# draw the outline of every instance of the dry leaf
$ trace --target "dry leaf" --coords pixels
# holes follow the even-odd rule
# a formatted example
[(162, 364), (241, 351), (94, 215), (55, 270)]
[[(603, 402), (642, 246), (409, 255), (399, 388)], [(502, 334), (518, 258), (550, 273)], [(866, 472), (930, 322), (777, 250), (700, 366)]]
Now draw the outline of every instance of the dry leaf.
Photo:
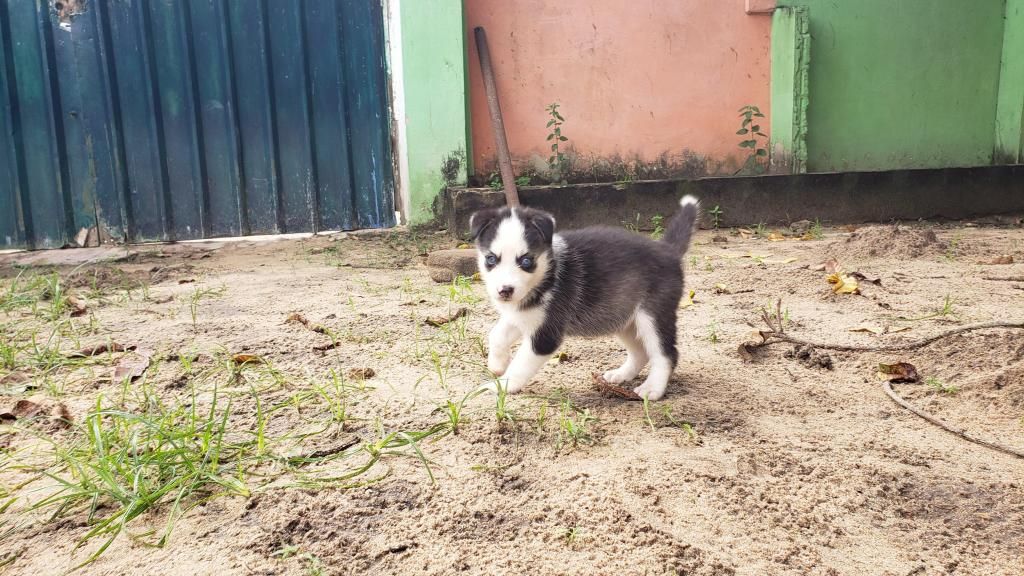
[(769, 264), (789, 264), (797, 261), (797, 258), (793, 257), (782, 260), (766, 259), (761, 261), (762, 263)]
[(244, 353), (236, 354), (232, 357), (233, 364), (240, 365), (251, 363), (261, 363), (262, 359), (257, 355)]
[(833, 293), (838, 294), (860, 294), (859, 287), (855, 279), (848, 276), (837, 273), (834, 273), (827, 277), (827, 282), (833, 285), (832, 288)]
[(891, 334), (898, 333), (911, 330), (911, 326), (903, 326), (891, 327), (891, 326), (886, 328), (886, 333)]
[(313, 350), (319, 352), (324, 352), (338, 347), (342, 344), (338, 341), (333, 341), (326, 344), (316, 345), (312, 347)]
[(54, 417), (58, 424), (64, 427), (70, 426), (74, 421), (69, 409), (64, 403), (59, 403), (55, 410), (56, 414)]
[(31, 379), (26, 373), (18, 371), (13, 371), (1, 378), (0, 379), (0, 385), (11, 385), (27, 382)]
[(759, 346), (756, 342), (743, 342), (738, 347), (737, 351), (742, 360), (750, 362), (754, 360), (754, 355)]
[(79, 317), (84, 315), (89, 311), (85, 303), (74, 295), (70, 295), (67, 299), (67, 303), (71, 308), (70, 316), (75, 317)]
[(447, 324), (465, 316), (470, 312), (464, 306), (453, 314), (447, 317), (442, 317), (428, 318), (423, 322), (429, 326), (438, 327)]
[(879, 278), (871, 279), (859, 271), (849, 272), (849, 276), (857, 280), (862, 282), (866, 282), (880, 286), (881, 286), (881, 279)]
[(593, 386), (607, 396), (616, 397), (628, 400), (642, 400), (641, 397), (631, 390), (609, 383), (599, 374), (595, 372), (596, 373), (592, 373)]
[(0, 421), (12, 421), (29, 418), (36, 415), (42, 410), (42, 406), (38, 403), (27, 400), (18, 400), (11, 409), (5, 411), (0, 414)]
[(883, 380), (887, 380), (892, 383), (911, 383), (918, 382), (920, 378), (916, 369), (913, 365), (905, 362), (899, 362), (894, 364), (879, 364), (878, 371), (878, 377)]
[(178, 282), (179, 285), (184, 284), (194, 283), (196, 279), (192, 278), (187, 278), (183, 279), (179, 279)]
[(682, 299), (679, 306), (680, 309), (684, 309), (691, 306), (695, 304), (694, 297), (696, 291), (690, 290)]
[(285, 323), (297, 323), (317, 333), (328, 335), (330, 335), (330, 331), (325, 326), (318, 324), (311, 324), (301, 313), (293, 313), (287, 317)]
[(375, 377), (375, 369), (367, 367), (363, 367), (361, 368), (351, 368), (346, 373), (346, 377), (352, 380), (366, 380)]
[(1014, 259), (1012, 255), (1002, 255), (987, 261), (980, 262), (981, 264), (992, 265), (1008, 265), (1014, 263)]
[(865, 332), (877, 335), (885, 333), (885, 331), (883, 328), (876, 325), (866, 324), (862, 324), (862, 325), (849, 329), (850, 332)]
[(466, 243), (462, 243), (457, 246), (457, 249), (467, 249), (472, 248), (472, 246)]
[(714, 292), (717, 294), (730, 294), (729, 290), (725, 284), (716, 284), (714, 287)]
[(90, 357), (100, 355), (109, 352), (122, 352), (134, 349), (134, 346), (124, 346), (115, 342), (108, 342), (85, 347), (78, 351), (68, 354), (67, 357), (72, 358)]
[(133, 352), (122, 356), (114, 368), (113, 375), (114, 382), (122, 382), (126, 379), (133, 380), (143, 375), (150, 364), (151, 358), (151, 352), (144, 350), (136, 350)]
[(830, 275), (839, 273), (842, 270), (838, 262), (835, 258), (830, 258), (822, 264), (822, 268), (821, 269)]
[(292, 313), (286, 319), (285, 323), (297, 323), (308, 327), (309, 321), (300, 313)]
[(786, 240), (785, 236), (778, 232), (772, 232), (767, 236), (768, 241), (777, 242)]
[(549, 361), (549, 363), (554, 364), (558, 364), (570, 362), (572, 359), (570, 355), (564, 351), (558, 351)]

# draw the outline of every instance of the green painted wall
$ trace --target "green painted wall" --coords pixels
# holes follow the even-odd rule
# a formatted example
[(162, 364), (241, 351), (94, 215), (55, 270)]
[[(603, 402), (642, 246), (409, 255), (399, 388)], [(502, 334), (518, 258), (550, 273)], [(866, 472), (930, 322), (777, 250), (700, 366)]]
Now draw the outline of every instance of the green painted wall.
[(806, 145), (810, 46), (808, 9), (801, 7), (783, 7), (774, 11), (772, 25), (771, 58), (771, 165), (771, 171), (778, 173), (806, 173), (807, 153)]
[[(468, 101), (466, 76), (462, 0), (401, 0), (400, 10), (408, 169), (408, 183), (410, 192), (409, 221), (414, 225), (432, 220), (434, 200), (446, 184), (441, 170), (446, 158), (461, 153), (464, 159), (468, 147), (466, 106)], [(457, 171), (456, 181), (464, 184), (466, 176), (465, 160)]]
[(995, 161), (999, 163), (1024, 163), (1024, 0), (1006, 0), (1005, 25), (996, 122)]
[(779, 5), (810, 7), (811, 54), (807, 144), (809, 171), (876, 170), (903, 167), (935, 167), (991, 164), (993, 154), (997, 96), (1003, 41), (1004, 0), (780, 0)]

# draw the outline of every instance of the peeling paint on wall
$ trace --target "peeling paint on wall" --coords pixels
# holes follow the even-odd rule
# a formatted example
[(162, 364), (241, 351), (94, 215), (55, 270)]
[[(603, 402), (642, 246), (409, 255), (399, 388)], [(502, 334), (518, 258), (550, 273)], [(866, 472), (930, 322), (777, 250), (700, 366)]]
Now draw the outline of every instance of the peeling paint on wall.
[[(738, 148), (736, 111), (744, 105), (759, 105), (768, 115), (771, 15), (746, 15), (743, 2), (634, 0), (627, 7), (619, 2), (524, 0), (465, 0), (467, 34), (480, 25), (487, 30), (510, 150), (523, 167), (529, 167), (531, 156), (548, 157), (545, 107), (557, 101), (565, 118), (565, 127), (584, 169), (616, 164), (622, 172), (643, 172), (662, 163), (662, 155), (681, 156), (685, 150), (708, 160), (707, 173), (729, 173), (741, 167), (748, 151)], [(472, 131), (472, 159), (477, 177), (486, 178), (495, 150), (475, 49), (471, 42), (469, 54)]]

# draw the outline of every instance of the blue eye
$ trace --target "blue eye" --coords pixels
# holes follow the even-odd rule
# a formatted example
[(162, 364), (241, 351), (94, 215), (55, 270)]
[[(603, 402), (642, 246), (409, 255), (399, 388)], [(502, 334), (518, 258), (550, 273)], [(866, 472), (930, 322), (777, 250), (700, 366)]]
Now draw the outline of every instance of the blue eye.
[(520, 267), (524, 269), (529, 269), (534, 266), (534, 262), (532, 258), (528, 256), (525, 256), (520, 259)]
[(497, 257), (493, 254), (488, 254), (485, 258), (485, 262), (488, 267), (492, 267), (496, 265), (498, 261)]

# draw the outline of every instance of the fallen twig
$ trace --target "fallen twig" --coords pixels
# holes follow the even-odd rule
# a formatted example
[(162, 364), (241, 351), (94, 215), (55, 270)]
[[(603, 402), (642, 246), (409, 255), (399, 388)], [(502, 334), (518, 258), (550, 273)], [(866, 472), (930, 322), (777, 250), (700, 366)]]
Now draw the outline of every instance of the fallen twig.
[(1024, 321), (1008, 322), (994, 322), (973, 324), (952, 329), (930, 337), (915, 341), (877, 346), (849, 345), (815, 342), (793, 337), (785, 333), (782, 323), (781, 308), (781, 299), (776, 304), (775, 316), (770, 315), (767, 310), (762, 310), (762, 319), (768, 327), (768, 331), (759, 331), (763, 342), (746, 342), (740, 345), (740, 354), (746, 356), (759, 348), (782, 342), (822, 349), (841, 351), (860, 352), (884, 352), (914, 350), (921, 348), (941, 339), (966, 332), (987, 329), (1024, 329)]
[(354, 446), (360, 442), (360, 438), (356, 436), (351, 438), (340, 444), (328, 448), (315, 451), (304, 457), (307, 459), (315, 459), (322, 458), (342, 452)]
[(1024, 276), (995, 277), (991, 277), (985, 276), (987, 277), (982, 277), (983, 280), (996, 281), (1024, 282)]
[[(999, 328), (1024, 329), (1024, 321), (1016, 322), (990, 322), (959, 327), (924, 339), (905, 343), (880, 346), (853, 346), (811, 342), (789, 336), (784, 331), (780, 299), (776, 304), (774, 315), (770, 314), (767, 309), (762, 310), (762, 319), (768, 327), (768, 331), (759, 331), (763, 342), (747, 342), (740, 344), (738, 351), (743, 358), (751, 360), (754, 350), (779, 342), (786, 342), (816, 348), (856, 352), (880, 352), (914, 350), (950, 336), (976, 330)], [(976, 437), (933, 416), (916, 408), (893, 391), (891, 382), (886, 381), (883, 385), (884, 392), (896, 403), (927, 421), (970, 442), (984, 446), (1009, 455), (1024, 459), (1024, 452)]]
[(462, 307), (451, 316), (445, 317), (428, 318), (424, 321), (428, 326), (435, 327), (439, 327), (454, 321), (467, 315), (468, 315), (468, 308)]
[(841, 351), (866, 352), (882, 352), (914, 350), (928, 345), (938, 340), (958, 334), (971, 331), (1000, 328), (1019, 329), (1024, 329), (1024, 322), (990, 322), (963, 326), (920, 340), (910, 342), (878, 346), (865, 346), (822, 343), (812, 342), (792, 337), (784, 333), (776, 332), (761, 332), (762, 337), (766, 337), (766, 342), (758, 343), (757, 347), (765, 346), (779, 342), (787, 342), (802, 345), (808, 345), (816, 348)]
[(899, 405), (932, 424), (937, 426), (966, 440), (992, 449), (1007, 454), (1020, 458), (1024, 458), (1024, 452), (993, 442), (976, 437), (970, 434), (964, 430), (953, 426), (915, 407), (900, 396), (894, 390), (891, 383), (887, 381), (883, 383), (883, 389), (890, 398)]
[(594, 372), (592, 377), (594, 388), (600, 391), (607, 396), (616, 397), (628, 400), (643, 400), (640, 396), (631, 390), (610, 383), (605, 380), (601, 374)]

